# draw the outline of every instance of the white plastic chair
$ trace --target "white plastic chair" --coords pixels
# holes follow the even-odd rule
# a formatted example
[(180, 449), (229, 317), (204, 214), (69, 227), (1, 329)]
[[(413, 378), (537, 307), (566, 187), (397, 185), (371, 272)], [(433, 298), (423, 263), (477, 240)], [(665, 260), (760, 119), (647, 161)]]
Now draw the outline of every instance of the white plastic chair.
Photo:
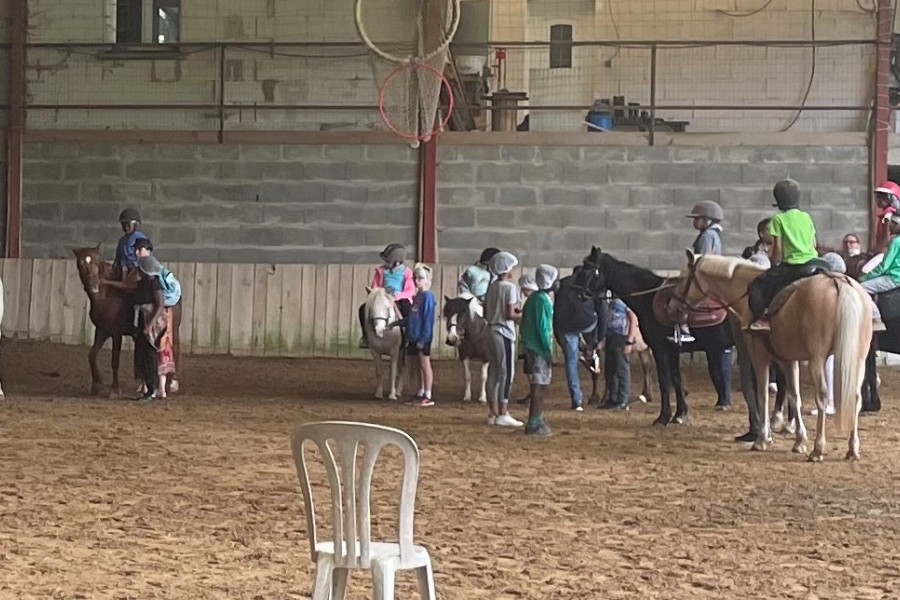
[[(330, 421), (304, 424), (295, 429), (292, 438), (292, 450), (303, 494), (312, 559), (316, 564), (315, 583), (312, 600), (343, 600), (350, 569), (370, 569), (373, 579), (375, 600), (394, 600), (395, 574), (397, 570), (416, 569), (421, 597), (425, 600), (436, 600), (431, 559), (425, 547), (413, 545), (413, 527), (418, 471), (418, 447), (409, 435), (397, 429), (362, 423)], [(399, 512), (399, 543), (372, 542), (370, 495), (373, 470), (381, 449), (388, 445), (396, 446), (402, 451), (404, 465)], [(333, 540), (320, 542), (317, 538), (314, 507), (304, 450), (307, 440), (315, 443), (324, 460), (332, 499)], [(362, 444), (365, 450), (358, 473), (356, 466), (358, 450)], [(336, 460), (332, 447), (337, 449), (338, 456)]]

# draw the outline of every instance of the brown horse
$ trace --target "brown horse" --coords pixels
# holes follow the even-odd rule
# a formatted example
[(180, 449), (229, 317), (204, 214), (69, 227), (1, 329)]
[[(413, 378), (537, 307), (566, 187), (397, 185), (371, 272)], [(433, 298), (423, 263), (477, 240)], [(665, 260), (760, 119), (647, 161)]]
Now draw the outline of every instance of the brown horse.
[[(91, 391), (92, 395), (99, 395), (103, 385), (101, 376), (97, 363), (97, 356), (108, 339), (112, 338), (113, 348), (111, 361), (112, 375), (112, 383), (109, 394), (109, 398), (121, 398), (121, 391), (118, 376), (123, 335), (132, 336), (134, 332), (134, 308), (132, 292), (100, 284), (101, 280), (114, 280), (112, 264), (101, 260), (99, 245), (95, 247), (73, 248), (79, 275), (90, 302), (89, 316), (96, 329), (94, 340), (89, 356), (92, 382)], [(180, 301), (172, 309), (174, 326), (173, 337), (173, 345), (176, 368), (180, 365), (180, 326), (182, 318), (182, 305)], [(169, 386), (171, 391), (177, 391), (178, 385), (176, 375), (170, 377)]]

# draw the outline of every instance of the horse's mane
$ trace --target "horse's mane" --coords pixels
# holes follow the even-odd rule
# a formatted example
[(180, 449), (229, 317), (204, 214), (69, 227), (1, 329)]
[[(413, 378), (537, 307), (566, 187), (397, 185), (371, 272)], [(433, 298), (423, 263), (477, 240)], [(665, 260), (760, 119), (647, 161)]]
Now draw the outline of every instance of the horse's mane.
[(367, 304), (371, 304), (376, 299), (382, 297), (388, 300), (393, 303), (394, 300), (392, 295), (388, 293), (386, 289), (382, 287), (373, 287), (367, 297)]
[(664, 279), (649, 269), (619, 260), (605, 252), (600, 255), (599, 265), (601, 270), (607, 272), (606, 281), (615, 280), (622, 281), (622, 278), (626, 278), (636, 284), (638, 289), (642, 287), (652, 287), (660, 284)]
[(697, 266), (705, 273), (711, 276), (730, 279), (736, 276), (742, 275), (755, 276), (764, 271), (764, 268), (746, 259), (714, 255), (702, 255), (702, 259)]

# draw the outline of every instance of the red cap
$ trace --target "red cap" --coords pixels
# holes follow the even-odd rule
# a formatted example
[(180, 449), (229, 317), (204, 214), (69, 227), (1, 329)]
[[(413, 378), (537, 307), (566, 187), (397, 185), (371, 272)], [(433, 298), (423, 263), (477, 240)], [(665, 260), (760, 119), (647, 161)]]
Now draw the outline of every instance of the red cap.
[(882, 193), (891, 194), (900, 198), (900, 185), (891, 181), (885, 181), (873, 190), (877, 193)]

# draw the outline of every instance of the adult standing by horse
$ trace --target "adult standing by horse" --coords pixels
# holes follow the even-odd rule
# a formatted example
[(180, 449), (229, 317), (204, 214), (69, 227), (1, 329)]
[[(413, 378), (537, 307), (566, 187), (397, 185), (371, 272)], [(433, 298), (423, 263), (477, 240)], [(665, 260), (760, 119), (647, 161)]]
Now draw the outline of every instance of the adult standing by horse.
[(589, 278), (586, 272), (583, 277), (579, 277), (580, 265), (574, 269), (572, 274), (559, 280), (558, 288), (555, 295), (553, 317), (553, 328), (556, 341), (563, 350), (565, 365), (565, 373), (572, 410), (583, 411), (583, 393), (581, 387), (579, 368), (580, 347), (583, 337), (588, 356), (598, 347), (603, 338), (607, 325), (607, 301), (605, 295), (596, 295), (588, 289)]

